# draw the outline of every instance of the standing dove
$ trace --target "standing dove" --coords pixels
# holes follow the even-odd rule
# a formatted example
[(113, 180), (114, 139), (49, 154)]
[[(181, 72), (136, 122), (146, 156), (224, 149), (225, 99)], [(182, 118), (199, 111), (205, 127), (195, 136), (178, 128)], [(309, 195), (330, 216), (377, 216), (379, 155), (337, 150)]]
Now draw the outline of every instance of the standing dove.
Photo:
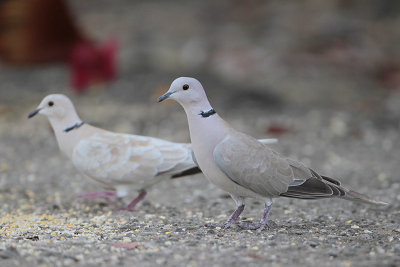
[(85, 198), (100, 197), (126, 197), (132, 189), (140, 192), (138, 196), (123, 209), (133, 211), (136, 204), (145, 197), (147, 188), (163, 179), (171, 177), (178, 177), (193, 174), (200, 171), (192, 158), (192, 152), (190, 144), (175, 143), (155, 138), (135, 135), (113, 133), (90, 125), (81, 121), (76, 112), (74, 106), (68, 97), (60, 94), (55, 94), (46, 96), (37, 108), (29, 114), (28, 119), (38, 114), (46, 115), (54, 131), (60, 150), (71, 160), (77, 169), (99, 183), (103, 188), (117, 192), (101, 192), (91, 193), (80, 195)]
[[(105, 197), (126, 197), (132, 189), (140, 192), (138, 196), (123, 209), (128, 210), (134, 210), (135, 205), (145, 197), (147, 188), (166, 178), (176, 178), (201, 172), (195, 162), (190, 144), (176, 143), (151, 137), (113, 133), (90, 125), (81, 121), (76, 112), (74, 106), (68, 97), (60, 94), (55, 94), (45, 97), (37, 108), (28, 115), (29, 119), (38, 114), (45, 115), (49, 120), (55, 134), (60, 150), (71, 160), (77, 169), (99, 183), (103, 188), (117, 192), (97, 192), (79, 195), (84, 198)], [(266, 144), (275, 143), (277, 139), (263, 139), (259, 141)]]
[(240, 226), (245, 228), (262, 230), (267, 224), (268, 215), (272, 205), (272, 199), (280, 196), (304, 199), (315, 199), (337, 197), (372, 204), (382, 205), (387, 204), (341, 186), (340, 182), (334, 179), (320, 175), (300, 162), (283, 157), (279, 154), (252, 137), (235, 130), (219, 116), (211, 106), (200, 82), (193, 78), (182, 77), (174, 80), (168, 91), (158, 99), (158, 103), (168, 98), (176, 100), (185, 110), (188, 121), (193, 151), (198, 165), (209, 181), (218, 187), (228, 192), (236, 203), (237, 208), (224, 224), (213, 224), (226, 229), (236, 223), (245, 206), (245, 198), (254, 198), (263, 200), (265, 207), (263, 215), (259, 224), (251, 225), (241, 223)]

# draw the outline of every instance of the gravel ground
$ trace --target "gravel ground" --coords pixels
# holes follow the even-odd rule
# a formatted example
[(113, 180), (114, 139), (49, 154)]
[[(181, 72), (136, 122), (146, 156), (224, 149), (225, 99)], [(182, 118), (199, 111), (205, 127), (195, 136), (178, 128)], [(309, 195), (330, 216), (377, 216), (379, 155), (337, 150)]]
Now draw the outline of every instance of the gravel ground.
[[(115, 83), (92, 90), (81, 96), (73, 95), (67, 88), (67, 72), (63, 66), (48, 66), (20, 69), (0, 67), (0, 256), (0, 266), (40, 265), (45, 266), (130, 266), (134, 265), (147, 266), (243, 266), (400, 266), (400, 95), (398, 91), (385, 91), (365, 67), (367, 62), (375, 62), (380, 49), (388, 52), (395, 42), (385, 34), (397, 24), (376, 25), (380, 42), (388, 41), (392, 46), (370, 46), (374, 41), (373, 31), (365, 31), (372, 36), (360, 40), (360, 47), (348, 47), (344, 50), (307, 56), (289, 45), (303, 47), (304, 41), (300, 36), (314, 36), (310, 29), (323, 31), (331, 28), (305, 27), (301, 31), (297, 25), (302, 25), (297, 5), (280, 6), (278, 1), (272, 1), (265, 7), (251, 10), (244, 14), (258, 13), (256, 17), (240, 15), (240, 5), (226, 11), (227, 2), (211, 4), (212, 12), (203, 4), (192, 5), (180, 3), (120, 1), (120, 5), (111, 7), (109, 1), (72, 1), (86, 29), (100, 39), (113, 32), (121, 41), (120, 74)], [(276, 199), (270, 217), (273, 227), (260, 232), (245, 230), (235, 226), (225, 230), (205, 227), (205, 223), (225, 221), (236, 206), (226, 193), (214, 187), (201, 175), (165, 181), (154, 186), (136, 212), (114, 211), (130, 198), (111, 204), (102, 199), (84, 200), (75, 197), (79, 193), (98, 191), (98, 187), (80, 175), (59, 151), (51, 129), (43, 116), (28, 121), (26, 117), (48, 93), (60, 92), (71, 96), (83, 120), (108, 130), (161, 137), (172, 141), (189, 142), (186, 118), (181, 108), (174, 102), (158, 104), (154, 101), (174, 78), (183, 75), (193, 75), (201, 80), (217, 112), (236, 128), (258, 138), (279, 137), (279, 143), (270, 146), (285, 155), (302, 161), (320, 173), (340, 179), (345, 186), (391, 204), (387, 207), (376, 207), (335, 199), (315, 201)], [(324, 17), (328, 9), (311, 1), (304, 1), (311, 4), (305, 13), (317, 23), (337, 23), (337, 17)], [(241, 220), (259, 221), (264, 204), (249, 200)], [(364, 22), (343, 19), (339, 20), (346, 26), (355, 26), (358, 33), (366, 30)], [(260, 30), (255, 25), (259, 25), (270, 38), (253, 40)], [(337, 62), (337, 52), (352, 62)], [(186, 58), (194, 51), (199, 55), (194, 62)], [(243, 58), (234, 58), (238, 54), (242, 55), (248, 64), (241, 65)], [(265, 11), (270, 21), (261, 23)], [(284, 22), (290, 17), (293, 25)], [(268, 13), (271, 7), (277, 14)]]

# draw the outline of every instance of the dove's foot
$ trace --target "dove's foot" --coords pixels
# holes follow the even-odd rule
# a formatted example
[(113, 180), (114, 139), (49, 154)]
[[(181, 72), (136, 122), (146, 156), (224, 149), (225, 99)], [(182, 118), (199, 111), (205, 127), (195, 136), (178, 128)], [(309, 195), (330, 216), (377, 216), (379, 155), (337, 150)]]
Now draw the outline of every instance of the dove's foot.
[(268, 216), (272, 206), (272, 204), (265, 204), (265, 208), (264, 211), (263, 216), (259, 224), (254, 224), (240, 223), (239, 226), (246, 229), (255, 230), (262, 230), (267, 226), (271, 228), (271, 227), (268, 223)]
[(119, 209), (118, 210), (135, 211), (135, 206), (146, 196), (147, 192), (143, 190), (143, 191), (140, 192), (138, 196), (129, 203), (126, 207)]
[(241, 223), (238, 225), (242, 228), (252, 230), (260, 230), (260, 231), (264, 229), (265, 227), (266, 226), (270, 228), (272, 227), (267, 223), (261, 222), (259, 224), (255, 224)]
[(206, 226), (211, 227), (219, 227), (225, 229), (230, 227), (231, 225), (236, 224), (238, 219), (240, 215), (243, 212), (245, 205), (243, 204), (237, 207), (237, 208), (229, 218), (226, 222), (227, 223), (221, 224), (214, 224), (210, 223), (206, 224)]

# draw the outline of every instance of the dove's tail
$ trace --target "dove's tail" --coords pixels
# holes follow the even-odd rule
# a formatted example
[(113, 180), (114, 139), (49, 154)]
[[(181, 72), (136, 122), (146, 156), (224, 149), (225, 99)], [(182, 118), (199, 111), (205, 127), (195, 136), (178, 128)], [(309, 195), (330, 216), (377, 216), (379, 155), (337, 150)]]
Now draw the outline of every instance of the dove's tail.
[(341, 183), (335, 179), (325, 176), (321, 176), (317, 173), (311, 169), (310, 170), (314, 177), (308, 179), (302, 183), (293, 185), (289, 187), (287, 192), (281, 194), (281, 196), (290, 197), (290, 198), (311, 199), (328, 198), (337, 197), (356, 202), (378, 205), (388, 205), (388, 203), (376, 200), (368, 196), (351, 190), (341, 186)]
[(364, 194), (359, 193), (351, 190), (348, 190), (344, 196), (341, 196), (341, 198), (352, 201), (370, 204), (379, 205), (388, 205), (388, 203), (374, 199)]
[(172, 175), (171, 177), (172, 179), (179, 178), (192, 175), (196, 174), (201, 173), (201, 171), (198, 167), (195, 167), (188, 169), (176, 174)]

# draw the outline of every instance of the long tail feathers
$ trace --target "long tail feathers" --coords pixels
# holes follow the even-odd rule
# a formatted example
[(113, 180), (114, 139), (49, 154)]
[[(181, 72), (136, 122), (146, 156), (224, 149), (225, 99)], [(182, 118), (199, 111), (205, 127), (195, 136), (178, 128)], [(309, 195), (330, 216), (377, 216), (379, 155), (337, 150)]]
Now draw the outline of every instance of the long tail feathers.
[(364, 203), (378, 205), (387, 205), (390, 203), (388, 203), (374, 199), (364, 194), (359, 193), (351, 190), (347, 190), (345, 195), (341, 197), (347, 200)]
[(308, 199), (330, 198), (335, 197), (341, 198), (352, 201), (370, 204), (379, 205), (388, 205), (388, 203), (376, 200), (368, 196), (351, 190), (341, 186), (340, 182), (332, 178), (320, 175), (314, 171), (310, 169), (314, 177), (308, 179), (303, 183), (294, 185), (289, 187), (287, 192), (281, 194), (281, 196), (293, 198)]

